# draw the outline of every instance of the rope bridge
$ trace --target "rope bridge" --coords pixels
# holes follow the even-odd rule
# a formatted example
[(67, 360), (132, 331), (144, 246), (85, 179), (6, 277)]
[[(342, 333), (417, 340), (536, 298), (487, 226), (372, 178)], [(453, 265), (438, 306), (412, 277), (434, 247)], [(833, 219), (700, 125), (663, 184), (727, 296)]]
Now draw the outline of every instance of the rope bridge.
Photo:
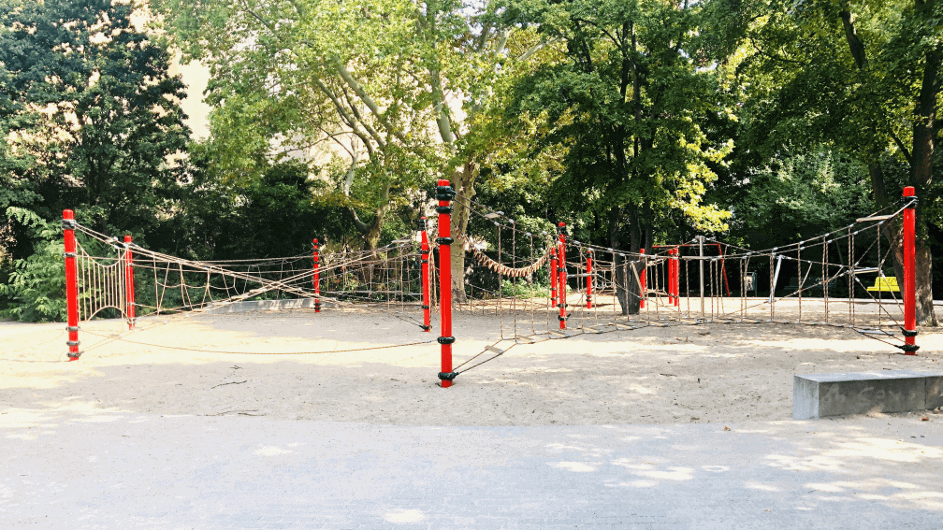
[(181, 313), (230, 312), (281, 304), (293, 307), (311, 307), (318, 313), (326, 303), (336, 307), (369, 307), (372, 311), (383, 310), (407, 322), (423, 327), (423, 286), (420, 264), (424, 255), (413, 240), (397, 240), (384, 247), (366, 251), (351, 250), (323, 251), (315, 238), (311, 253), (279, 258), (214, 261), (190, 260), (151, 250), (133, 243), (130, 235), (120, 241), (75, 222), (73, 211), (65, 210), (64, 217), (69, 359), (76, 360), (80, 355), (79, 324), (97, 317), (125, 319), (132, 330), (138, 317)]
[[(440, 181), (436, 191), (438, 220), (419, 232), (418, 240), (401, 239), (373, 251), (325, 250), (314, 239), (311, 253), (279, 258), (215, 261), (189, 260), (154, 251), (133, 243), (129, 235), (122, 242), (77, 223), (71, 210), (64, 213), (69, 360), (79, 358), (78, 324), (97, 317), (124, 318), (132, 329), (139, 316), (181, 313), (226, 312), (288, 301), (319, 313), (323, 305), (385, 311), (411, 325), (430, 332), (430, 312), (437, 307), (440, 315), (441, 387), (448, 387), (458, 375), (503, 355), (516, 346), (581, 335), (706, 323), (768, 323), (821, 325), (848, 329), (914, 354), (916, 350), (913, 244), (913, 190), (908, 188), (901, 203), (862, 218), (838, 230), (784, 246), (754, 251), (703, 235), (681, 244), (655, 246), (647, 253), (595, 245), (569, 237), (562, 222), (554, 233), (522, 231), (515, 220), (454, 192), (447, 181)], [(498, 338), (477, 353), (453, 363), (452, 312), (491, 315), (498, 320)], [(494, 226), (494, 234), (452, 234), (452, 202), (463, 204), (480, 226)], [(451, 246), (461, 245), (468, 258), (463, 273), (467, 300), (452, 300)], [(887, 285), (887, 274), (903, 277), (901, 296), (892, 290), (868, 286)], [(882, 237), (896, 242), (887, 246)]]
[[(556, 234), (534, 233), (519, 229), (516, 221), (468, 198), (456, 195), (447, 181), (440, 181), (437, 189), (440, 254), (448, 255), (448, 246), (461, 243), (473, 259), (465, 279), (469, 303), (452, 304), (457, 311), (491, 313), (500, 320), (500, 337), (481, 351), (452, 366), (451, 322), (443, 321), (440, 341), (442, 350), (441, 386), (448, 387), (458, 375), (499, 357), (516, 346), (579, 335), (632, 330), (650, 326), (692, 325), (717, 322), (758, 324), (763, 323), (818, 325), (849, 329), (913, 355), (916, 351), (913, 245), (913, 189), (908, 187), (901, 202), (862, 218), (838, 230), (784, 246), (754, 251), (702, 235), (684, 244), (655, 246), (650, 254), (589, 244), (568, 237), (562, 222)], [(481, 225), (494, 225), (491, 251), (483, 236), (461, 235), (451, 238), (451, 202), (462, 204)], [(888, 288), (889, 301), (867, 283), (883, 284), (895, 261), (903, 267), (903, 298)], [(881, 243), (888, 235), (900, 246)], [(759, 293), (760, 282), (765, 284), (764, 296)], [(441, 289), (449, 289), (444, 278)]]

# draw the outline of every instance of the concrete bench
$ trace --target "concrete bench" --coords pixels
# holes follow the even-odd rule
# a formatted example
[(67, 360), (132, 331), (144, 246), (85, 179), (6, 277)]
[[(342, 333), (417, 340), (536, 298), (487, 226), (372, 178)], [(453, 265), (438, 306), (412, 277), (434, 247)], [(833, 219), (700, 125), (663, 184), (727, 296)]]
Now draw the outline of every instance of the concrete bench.
[[(210, 314), (240, 313), (245, 312), (274, 311), (296, 309), (305, 309), (314, 308), (314, 298), (305, 298), (303, 299), (279, 299), (252, 301), (243, 301), (224, 304), (209, 304), (206, 308), (205, 313)], [(321, 304), (322, 308), (334, 308), (334, 303), (322, 299)]]
[(943, 405), (943, 372), (922, 372), (907, 370), (888, 371), (794, 375), (793, 419), (802, 420), (833, 416), (874, 412), (902, 412), (932, 409)]

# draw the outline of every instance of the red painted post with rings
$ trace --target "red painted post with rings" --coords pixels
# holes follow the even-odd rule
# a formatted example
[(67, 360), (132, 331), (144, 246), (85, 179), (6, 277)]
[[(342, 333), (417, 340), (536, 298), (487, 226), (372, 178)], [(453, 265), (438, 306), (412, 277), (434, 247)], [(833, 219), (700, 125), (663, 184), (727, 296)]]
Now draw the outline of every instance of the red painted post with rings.
[(593, 263), (592, 258), (593, 254), (592, 250), (587, 250), (586, 269), (586, 304), (587, 309), (592, 309), (592, 297), (593, 291), (592, 286), (593, 272), (592, 265)]
[(77, 275), (76, 254), (77, 246), (74, 232), (76, 225), (74, 218), (74, 212), (70, 210), (63, 210), (62, 226), (64, 230), (65, 264), (67, 311), (68, 351), (69, 361), (77, 361), (81, 354), (79, 348), (80, 342), (78, 336), (79, 326), (78, 328)]
[(903, 217), (904, 291), (904, 326), (903, 333), (905, 337), (905, 344), (903, 349), (906, 355), (915, 355), (919, 348), (915, 341), (917, 335), (916, 326), (916, 279), (915, 246), (915, 220), (916, 200), (914, 187), (905, 187), (903, 191), (904, 200), (910, 200), (905, 207)]
[(319, 246), (318, 239), (314, 237), (313, 242), (313, 285), (315, 296), (315, 301), (314, 305), (316, 314), (320, 312), (321, 307), (319, 295), (320, 291), (319, 279), (320, 265)]
[(680, 306), (680, 266), (679, 249), (675, 248), (673, 252), (674, 256), (673, 260), (674, 270), (674, 280), (673, 284), (674, 294), (674, 306)]
[(450, 257), (452, 240), (450, 228), (452, 208), (451, 201), (456, 195), (448, 180), (439, 180), (436, 190), (439, 236), (436, 241), (439, 247), (440, 285), (440, 314), (441, 318), (440, 335), (437, 340), (441, 346), (441, 371), (439, 375), (441, 388), (449, 388), (456, 374), (452, 372), (452, 344), (456, 341), (452, 335), (451, 290), (451, 261)]
[(558, 226), (559, 241), (558, 252), (558, 285), (559, 327), (562, 331), (566, 329), (567, 311), (566, 295), (567, 283), (567, 273), (566, 252), (565, 248), (566, 242), (566, 237), (564, 231), (566, 223), (560, 222)]
[(131, 249), (132, 235), (124, 235), (125, 251), (125, 262), (126, 268), (125, 272), (126, 302), (126, 315), (128, 319), (128, 328), (133, 330), (136, 320), (134, 282), (133, 259), (133, 255)]

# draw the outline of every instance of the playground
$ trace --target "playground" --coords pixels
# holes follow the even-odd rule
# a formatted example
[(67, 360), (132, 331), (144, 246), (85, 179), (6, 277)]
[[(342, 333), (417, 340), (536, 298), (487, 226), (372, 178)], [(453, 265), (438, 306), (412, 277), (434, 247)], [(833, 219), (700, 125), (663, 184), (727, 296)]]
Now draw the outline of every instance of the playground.
[[(265, 312), (141, 317), (132, 332), (113, 319), (83, 323), (85, 353), (79, 362), (65, 362), (62, 325), (0, 323), (0, 386), (5, 404), (0, 420), (5, 457), (1, 528), (394, 528), (749, 528), (776, 529), (798, 524), (835, 528), (892, 527), (934, 529), (943, 510), (938, 484), (943, 453), (943, 412), (936, 410), (809, 421), (791, 421), (792, 375), (802, 373), (906, 369), (937, 370), (943, 361), (943, 333), (922, 332), (920, 355), (907, 356), (867, 336), (832, 326), (732, 323), (640, 327), (520, 345), (442, 388), (432, 369), (439, 360), (439, 344), (395, 316), (329, 308)], [(455, 360), (467, 359), (498, 339), (502, 316), (486, 312), (456, 314)]]
[[(710, 242), (720, 253), (705, 255), (703, 241), (673, 245), (648, 255), (590, 246), (558, 233), (539, 240), (496, 212), (474, 212), (495, 225), (497, 248), (487, 252), (466, 235), (468, 301), (452, 300), (450, 250), (449, 194), (439, 187), (438, 234), (394, 241), (377, 253), (328, 251), (314, 240), (312, 254), (250, 261), (199, 262), (163, 254), (90, 230), (64, 215), (68, 324), (0, 324), (0, 384), (6, 409), (0, 417), (7, 452), (17, 472), (8, 490), (29, 493), (0, 499), (14, 526), (265, 528), (509, 528), (514, 527), (779, 528), (800, 522), (838, 528), (861, 528), (859, 519), (840, 516), (851, 512), (879, 527), (933, 528), (943, 508), (937, 484), (943, 447), (943, 408), (884, 414), (880, 405), (862, 415), (813, 421), (793, 421), (793, 376), (828, 373), (941, 372), (943, 333), (915, 326), (912, 261), (905, 260), (902, 286), (887, 279), (888, 250), (864, 235), (904, 213), (904, 255), (912, 255), (912, 210), (906, 200), (896, 212), (869, 216), (844, 229), (768, 251), (754, 252)], [(61, 491), (68, 497), (52, 511), (41, 501)], [(769, 276), (767, 293), (758, 292), (759, 271)], [(780, 266), (798, 274), (780, 284)], [(543, 290), (535, 278), (546, 271), (549, 285)]]
[[(390, 315), (331, 309), (316, 313), (311, 309), (246, 313), (155, 316), (140, 319), (133, 332), (112, 319), (84, 323), (85, 353), (79, 362), (64, 363), (62, 326), (5, 323), (0, 328), (3, 355), (1, 376), (8, 406), (200, 416), (249, 415), (281, 420), (316, 420), (411, 425), (516, 425), (737, 422), (755, 420), (787, 421), (791, 416), (792, 377), (796, 374), (907, 369), (940, 370), (943, 363), (943, 333), (921, 332), (921, 354), (909, 357), (872, 338), (837, 327), (767, 323), (720, 323), (689, 325), (650, 325), (598, 334), (572, 332), (571, 337), (519, 344), (498, 359), (481, 365), (455, 381), (452, 389), (441, 389), (434, 369), (439, 361), (439, 345), (425, 332)], [(489, 312), (457, 313), (455, 323), (455, 362), (468, 359), (498, 340), (502, 316)]]

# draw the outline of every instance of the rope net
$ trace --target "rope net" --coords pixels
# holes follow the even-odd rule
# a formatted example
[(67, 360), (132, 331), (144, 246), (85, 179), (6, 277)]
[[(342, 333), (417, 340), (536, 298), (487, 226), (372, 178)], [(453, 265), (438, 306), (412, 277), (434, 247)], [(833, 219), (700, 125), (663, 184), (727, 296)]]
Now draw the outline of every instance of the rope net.
[[(884, 209), (833, 232), (787, 245), (756, 251), (704, 236), (681, 244), (655, 246), (648, 254), (590, 244), (570, 238), (563, 233), (531, 232), (519, 228), (516, 221), (460, 195), (453, 199), (467, 208), (479, 233), (463, 233), (455, 226), (449, 227), (466, 254), (464, 275), (465, 300), (452, 300), (452, 309), (459, 314), (491, 316), (497, 320), (497, 338), (482, 350), (461, 360), (446, 377), (450, 378), (497, 358), (518, 345), (589, 334), (629, 331), (649, 326), (674, 326), (713, 323), (769, 323), (831, 326), (848, 329), (907, 351), (902, 327), (903, 304), (898, 286), (902, 214), (910, 202)], [(424, 311), (437, 308), (438, 244), (429, 249), (427, 285), (423, 286), (423, 253), (417, 241), (404, 238), (372, 251), (318, 248), (316, 241), (312, 252), (288, 257), (245, 260), (199, 261), (176, 257), (112, 238), (76, 223), (74, 231), (84, 239), (75, 248), (79, 319), (125, 318), (132, 327), (137, 316), (204, 312), (223, 313), (284, 308), (321, 308), (322, 303), (336, 310), (383, 311), (426, 331)], [(436, 226), (427, 226), (424, 240), (435, 241)], [(424, 286), (429, 290), (429, 299), (423, 303)]]
[(422, 291), (419, 247), (411, 240), (399, 240), (373, 251), (317, 249), (317, 268), (313, 252), (287, 257), (245, 260), (202, 261), (185, 259), (154, 251), (132, 243), (126, 243), (77, 224), (75, 229), (84, 241), (78, 242), (76, 255), (79, 319), (84, 322), (96, 317), (127, 319), (131, 325), (135, 317), (190, 312), (225, 313), (267, 309), (313, 307), (319, 310), (322, 304), (343, 310), (363, 308), (386, 311), (411, 323), (422, 325), (421, 301)]
[[(894, 252), (900, 252), (901, 218), (905, 203), (872, 214), (838, 230), (784, 246), (755, 251), (712, 238), (697, 238), (681, 244), (656, 246), (651, 254), (608, 248), (545, 232), (537, 234), (518, 229), (516, 221), (460, 195), (453, 200), (467, 206), (477, 226), (494, 226), (495, 235), (458, 235), (455, 244), (463, 245), (466, 253), (465, 286), (469, 301), (453, 306), (457, 312), (494, 314), (500, 322), (499, 338), (480, 352), (456, 363), (451, 378), (500, 356), (516, 346), (578, 335), (634, 330), (642, 327), (729, 323), (756, 324), (767, 323), (830, 326), (847, 329), (905, 350), (903, 332), (903, 301), (896, 281)], [(881, 238), (896, 241), (890, 246)]]

